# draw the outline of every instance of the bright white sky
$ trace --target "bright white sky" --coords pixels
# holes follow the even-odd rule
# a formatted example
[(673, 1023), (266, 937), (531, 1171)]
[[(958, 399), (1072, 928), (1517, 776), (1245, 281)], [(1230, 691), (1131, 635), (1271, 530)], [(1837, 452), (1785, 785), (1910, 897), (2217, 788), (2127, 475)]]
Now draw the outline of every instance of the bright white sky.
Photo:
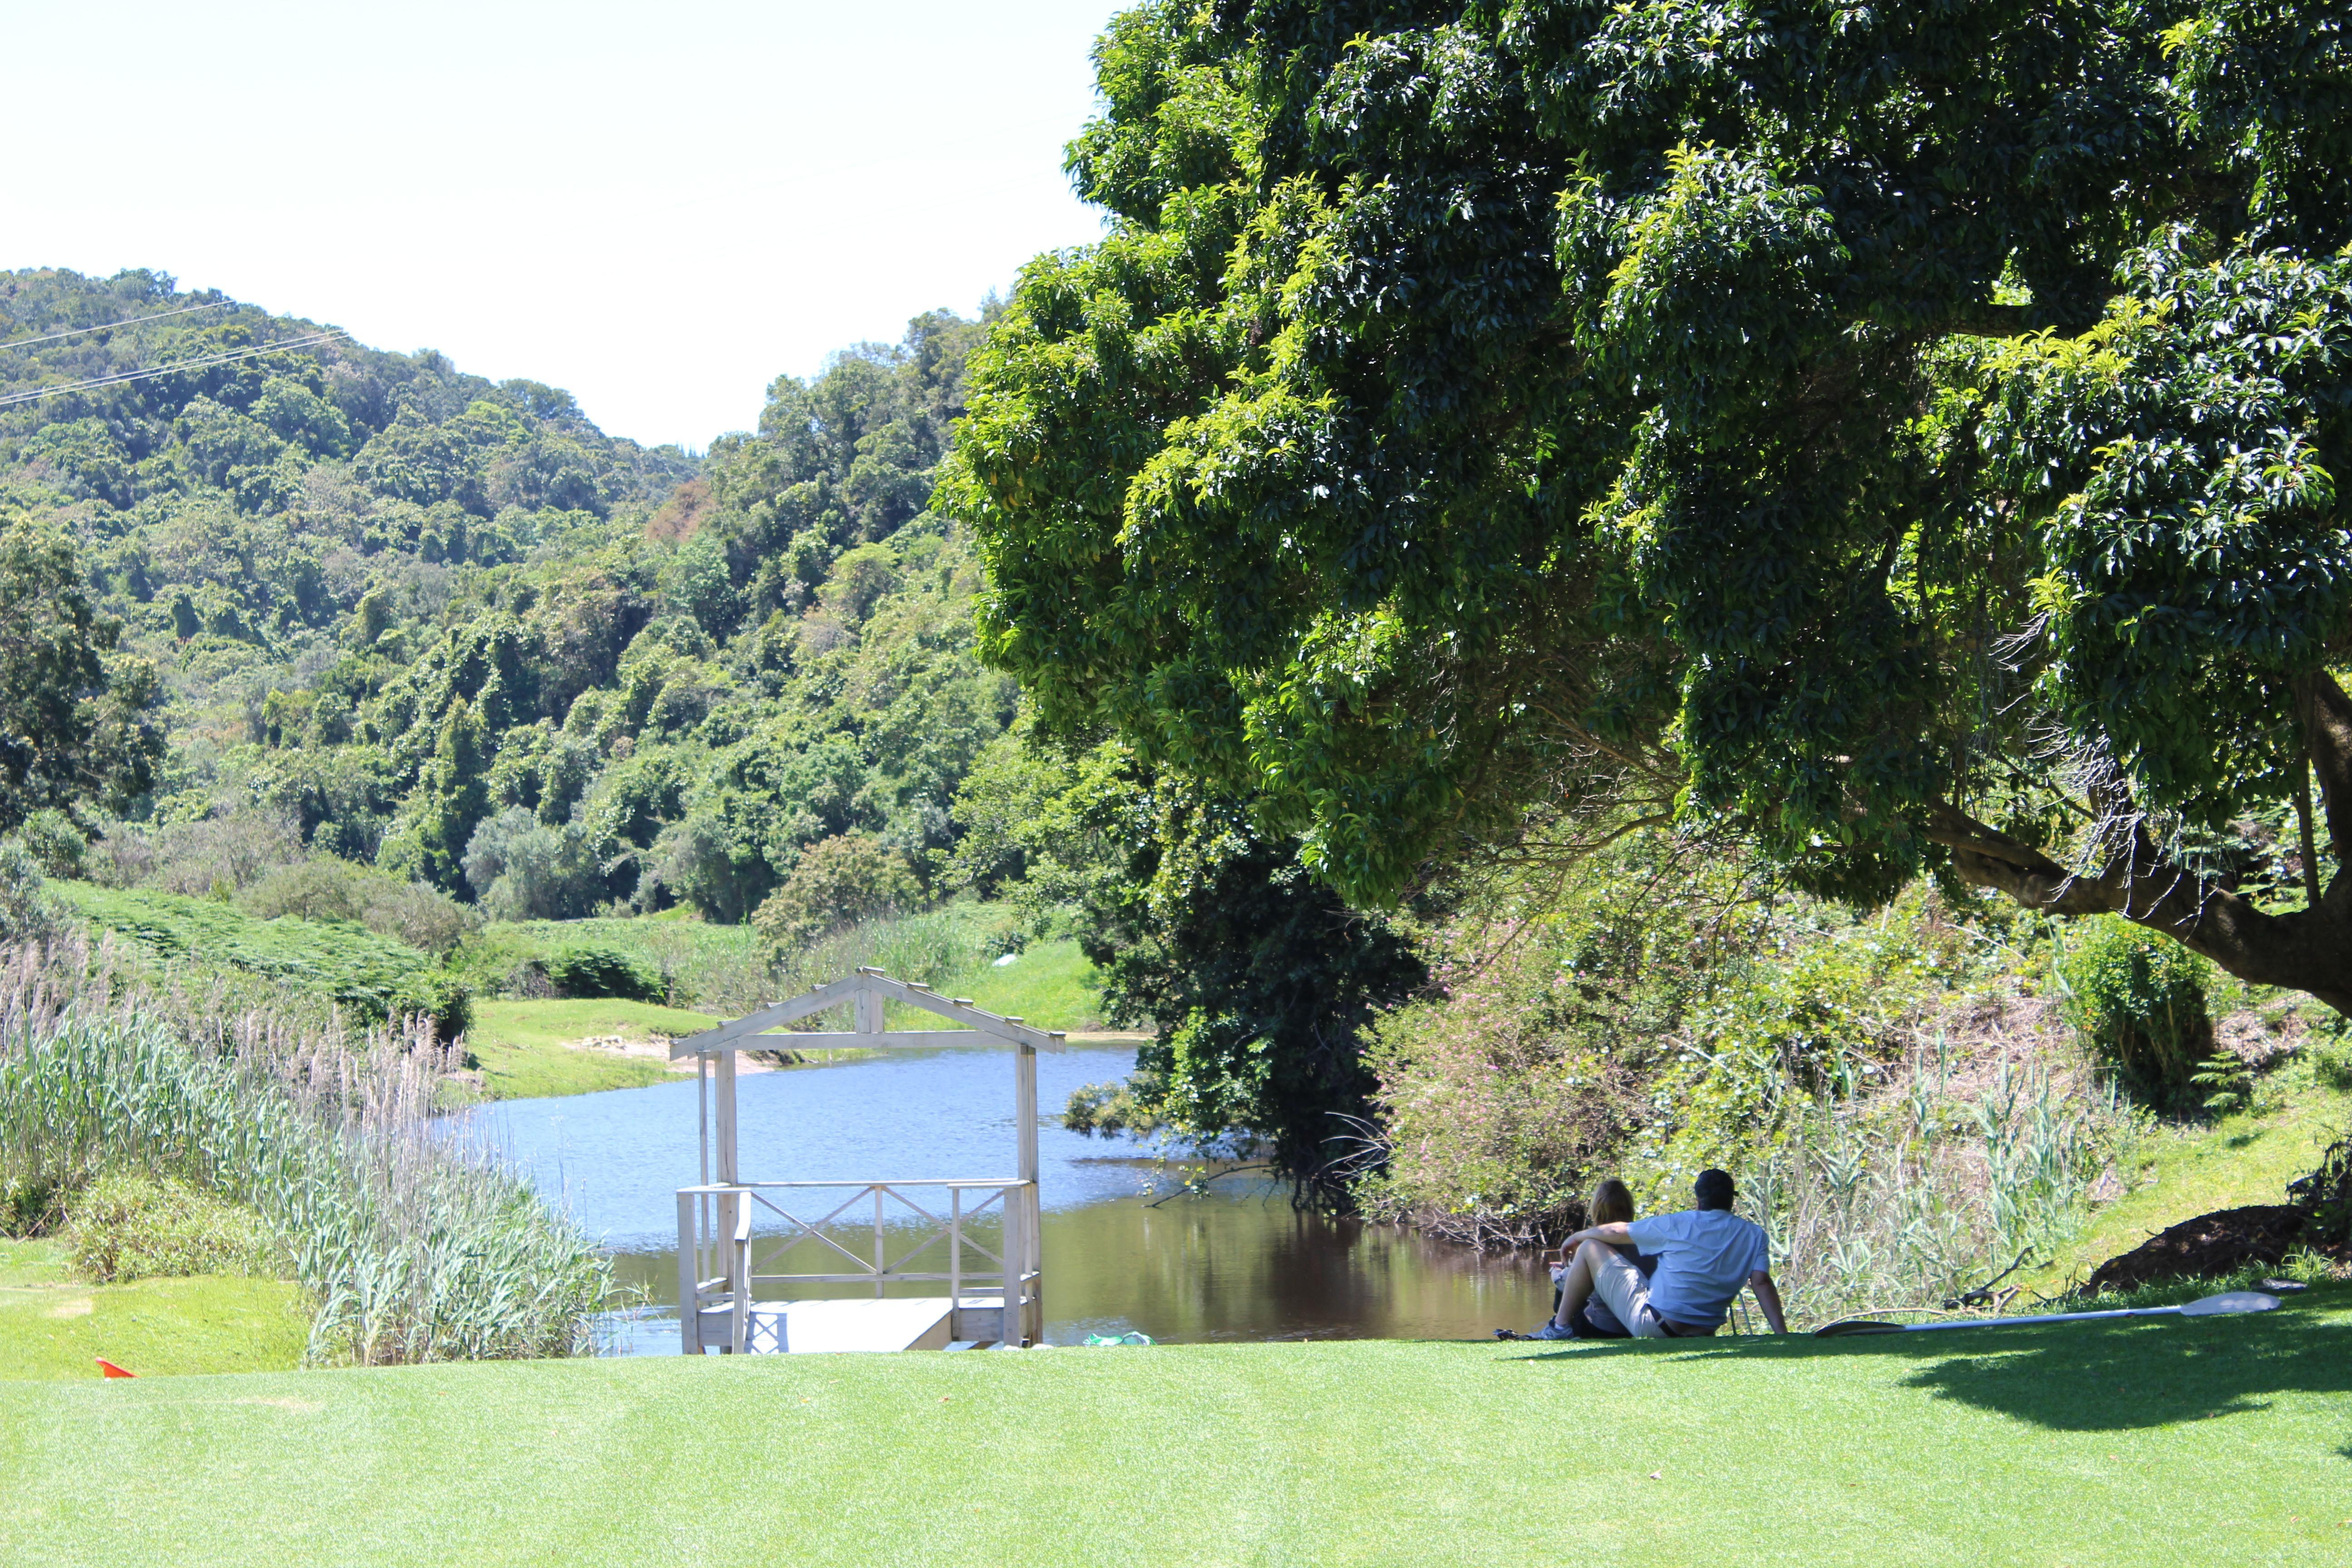
[(270, 5), (255, 0), (79, 5), (0, 0), (15, 69), (0, 103), (10, 167), (0, 185), (0, 268), (59, 265), (100, 276), (142, 265), (269, 309), (341, 326), (377, 348), (439, 348), (467, 372), (562, 385), (608, 433), (694, 447), (755, 422), (765, 384), (778, 374), (813, 374), (829, 352), (861, 339), (897, 340), (908, 316), (940, 306), (969, 313), (1034, 253), (1096, 238), (1101, 223), (1068, 192), (1060, 150), (1094, 108), (1088, 47), (1117, 6), (1112, 0), (1014, 0), (1013, 4), (692, 0)]

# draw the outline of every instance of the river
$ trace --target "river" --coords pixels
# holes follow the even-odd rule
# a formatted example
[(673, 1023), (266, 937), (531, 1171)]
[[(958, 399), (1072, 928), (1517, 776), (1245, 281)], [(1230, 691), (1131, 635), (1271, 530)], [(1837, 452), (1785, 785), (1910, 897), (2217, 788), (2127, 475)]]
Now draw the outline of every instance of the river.
[[(1079, 1047), (1038, 1058), (1044, 1301), (1050, 1343), (1137, 1330), (1161, 1342), (1328, 1338), (1488, 1338), (1496, 1327), (1528, 1328), (1549, 1308), (1549, 1283), (1532, 1259), (1454, 1247), (1391, 1227), (1294, 1211), (1286, 1189), (1247, 1173), (1170, 1163), (1133, 1139), (1093, 1139), (1060, 1127), (1056, 1112), (1076, 1087), (1124, 1076), (1134, 1063), (1131, 1047)], [(1012, 1061), (1001, 1049), (914, 1051), (741, 1077), (738, 1090), (742, 1173), (751, 1181), (1009, 1176), (1014, 1168)], [(546, 1194), (613, 1249), (619, 1279), (641, 1293), (645, 1306), (616, 1322), (617, 1349), (643, 1353), (676, 1352), (676, 1188), (698, 1179), (697, 1083), (684, 1078), (674, 1083), (568, 1098), (502, 1102), (470, 1118)], [(846, 1245), (871, 1250), (871, 1229), (838, 1232)], [(1214, 1175), (1201, 1192), (1186, 1191), (1185, 1179)]]

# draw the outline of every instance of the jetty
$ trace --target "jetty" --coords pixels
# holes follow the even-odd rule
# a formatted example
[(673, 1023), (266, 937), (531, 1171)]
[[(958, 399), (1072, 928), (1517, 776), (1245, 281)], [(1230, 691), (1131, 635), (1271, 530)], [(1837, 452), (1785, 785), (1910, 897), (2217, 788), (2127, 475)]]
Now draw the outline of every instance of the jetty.
[[(1065, 1049), (1064, 1032), (1040, 1030), (870, 967), (672, 1044), (672, 1060), (696, 1060), (701, 1138), (701, 1181), (677, 1189), (680, 1346), (685, 1354), (1024, 1348), (1043, 1341), (1038, 1182), (1036, 1052)], [(1013, 1175), (764, 1182), (743, 1177), (737, 1114), (738, 1054), (744, 1050), (915, 1049), (1002, 1045), (1011, 1057), (1015, 1132)], [(894, 1000), (958, 1026), (935, 1029), (887, 1029), (886, 1006)], [(846, 1005), (850, 1030), (771, 1032)], [(826, 1268), (783, 1272), (785, 1254), (814, 1242)], [(998, 1250), (982, 1246), (970, 1227), (992, 1216), (999, 1224)], [(844, 1231), (857, 1231), (856, 1250), (843, 1243)], [(803, 1295), (849, 1287), (856, 1294)]]

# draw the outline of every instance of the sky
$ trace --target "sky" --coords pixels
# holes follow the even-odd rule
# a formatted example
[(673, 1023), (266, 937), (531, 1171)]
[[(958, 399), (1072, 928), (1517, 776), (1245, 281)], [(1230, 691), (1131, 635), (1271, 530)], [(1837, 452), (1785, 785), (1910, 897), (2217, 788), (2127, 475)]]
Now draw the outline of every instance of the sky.
[(806, 4), (806, 0), (421, 4), (51, 4), (0, 0), (16, 69), (0, 103), (11, 168), (0, 189), (0, 268), (61, 266), (99, 276), (145, 266), (273, 310), (333, 324), (379, 349), (440, 349), (463, 370), (498, 379), (522, 375), (568, 389), (607, 433), (701, 449), (719, 433), (754, 426), (770, 380), (817, 373), (828, 353), (860, 340), (897, 340), (910, 316), (940, 306), (970, 314), (1035, 253), (1097, 238), (1101, 218), (1070, 194), (1060, 149), (1094, 110), (1088, 48), (1116, 7), (1109, 0), (1015, 0), (1015, 4)]

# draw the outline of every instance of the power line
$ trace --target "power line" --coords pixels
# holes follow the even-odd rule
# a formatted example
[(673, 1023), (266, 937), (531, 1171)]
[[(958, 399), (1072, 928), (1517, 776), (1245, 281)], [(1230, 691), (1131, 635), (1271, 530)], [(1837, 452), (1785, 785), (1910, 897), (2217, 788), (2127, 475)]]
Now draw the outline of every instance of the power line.
[(205, 369), (260, 355), (314, 346), (347, 336), (339, 328), (227, 353), (116, 374), (106, 376), (0, 395), (0, 410), (68, 393), (121, 384), (164, 375)]
[(60, 340), (90, 332), (144, 322), (188, 313), (222, 308), (231, 301), (216, 301), (209, 303), (187, 307), (42, 336), (0, 342), (0, 349), (9, 349)]

